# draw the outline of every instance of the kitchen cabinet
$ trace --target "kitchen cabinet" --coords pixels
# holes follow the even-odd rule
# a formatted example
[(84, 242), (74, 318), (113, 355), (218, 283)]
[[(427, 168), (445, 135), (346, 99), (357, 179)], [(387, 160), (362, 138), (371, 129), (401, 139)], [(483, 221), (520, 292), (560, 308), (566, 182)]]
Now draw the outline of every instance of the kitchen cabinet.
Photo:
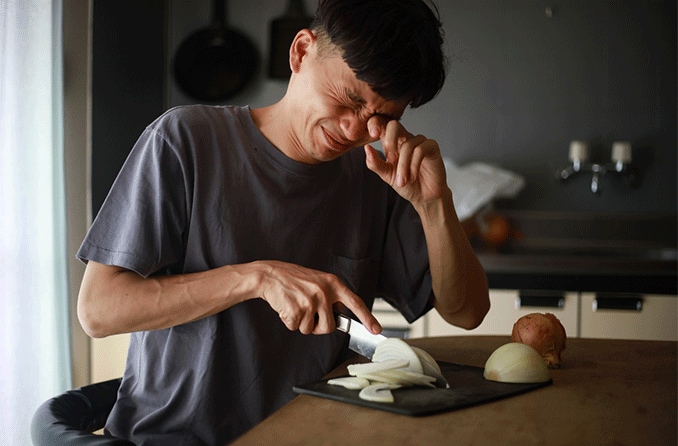
[(130, 336), (129, 334), (122, 334), (99, 339), (92, 339), (90, 344), (91, 360), (91, 382), (100, 382), (116, 378), (122, 377), (125, 367)]
[[(426, 336), (481, 335), (510, 335), (514, 323), (523, 315), (534, 312), (553, 313), (563, 324), (568, 337), (678, 341), (678, 297), (673, 295), (653, 295), (647, 294), (571, 292), (559, 293), (544, 293), (540, 294), (520, 292), (516, 290), (490, 290), (491, 309), (479, 328), (469, 331), (449, 325), (434, 311), (426, 315)], [(562, 295), (562, 301), (554, 303), (553, 298)], [(546, 303), (542, 306), (538, 305), (540, 299)]]
[(678, 297), (668, 295), (638, 295), (581, 293), (581, 308), (580, 331), (581, 337), (647, 340), (678, 340)]
[(411, 338), (416, 338), (425, 337), (427, 332), (427, 317), (421, 318), (411, 324), (395, 309), (383, 299), (376, 298), (372, 310), (374, 315), (382, 326), (382, 333), (386, 336), (390, 337)]
[(579, 304), (578, 293), (555, 293), (551, 292), (533, 293), (521, 293), (517, 290), (490, 290), (491, 309), (479, 327), (470, 331), (450, 325), (441, 318), (436, 311), (428, 312), (427, 317), (428, 337), (459, 335), (510, 335), (515, 321), (524, 315), (535, 312), (546, 313), (552, 313), (560, 320), (564, 327), (568, 337), (578, 337), (578, 318)]

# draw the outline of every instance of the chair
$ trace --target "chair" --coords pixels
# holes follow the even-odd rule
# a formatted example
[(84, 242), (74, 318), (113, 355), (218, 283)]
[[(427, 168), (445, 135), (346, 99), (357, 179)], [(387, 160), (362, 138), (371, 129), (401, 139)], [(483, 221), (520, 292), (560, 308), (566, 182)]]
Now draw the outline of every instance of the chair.
[(122, 380), (118, 379), (97, 383), (71, 390), (45, 401), (36, 411), (31, 422), (31, 436), (34, 446), (59, 446), (63, 445), (84, 446), (134, 446), (134, 443), (107, 435), (97, 435), (92, 433), (104, 427), (107, 418), (117, 398), (117, 392)]

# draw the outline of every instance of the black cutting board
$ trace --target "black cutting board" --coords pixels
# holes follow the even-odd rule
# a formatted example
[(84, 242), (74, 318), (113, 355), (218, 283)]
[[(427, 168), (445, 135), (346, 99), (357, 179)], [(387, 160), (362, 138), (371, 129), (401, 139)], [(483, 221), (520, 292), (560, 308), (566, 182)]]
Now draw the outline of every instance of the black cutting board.
[(541, 383), (519, 384), (515, 383), (502, 383), (486, 380), (483, 376), (483, 368), (444, 362), (439, 362), (443, 374), (451, 387), (446, 389), (438, 388), (409, 387), (392, 390), (394, 398), (394, 403), (380, 403), (363, 400), (359, 398), (359, 390), (352, 390), (339, 386), (327, 384), (327, 379), (293, 387), (294, 391), (300, 394), (306, 394), (410, 416), (424, 416), (491, 402), (537, 389), (551, 384), (551, 380)]

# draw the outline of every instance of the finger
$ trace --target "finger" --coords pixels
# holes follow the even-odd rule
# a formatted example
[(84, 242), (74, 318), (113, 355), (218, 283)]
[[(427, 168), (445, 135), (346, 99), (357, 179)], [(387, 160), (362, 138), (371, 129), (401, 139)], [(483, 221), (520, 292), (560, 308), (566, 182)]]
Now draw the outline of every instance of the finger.
[(381, 136), (386, 130), (389, 119), (383, 116), (379, 115), (373, 115), (367, 122), (367, 126), (370, 137), (372, 142), (379, 140)]
[(407, 139), (407, 132), (400, 122), (393, 120), (388, 122), (386, 129), (381, 135), (381, 140), (382, 146), (386, 155), (386, 161), (395, 165), (398, 163), (400, 147)]
[(316, 316), (316, 324), (312, 331), (314, 335), (331, 333), (336, 328), (335, 325), (333, 311), (319, 311)]
[(353, 313), (365, 327), (373, 333), (376, 334), (380, 333), (382, 330), (381, 324), (379, 322), (370, 311), (362, 300), (356, 295), (347, 289), (348, 292), (341, 300)]
[(278, 314), (280, 319), (286, 327), (288, 329), (291, 331), (296, 331), (298, 328), (298, 324), (297, 324), (295, 319), (291, 317), (286, 314), (282, 312)]
[(399, 165), (399, 171), (401, 168), (405, 176), (405, 183), (417, 180), (424, 159), (431, 153), (430, 141), (422, 135), (417, 135), (417, 136), (407, 141), (403, 146), (400, 152), (405, 152), (408, 159), (406, 164)]
[(399, 151), (399, 161), (397, 166), (396, 179), (396, 183), (399, 187), (403, 187), (408, 183), (417, 178), (419, 167), (423, 158), (421, 145), (426, 142), (426, 138), (420, 135), (418, 136), (409, 138), (401, 144)]
[(369, 144), (365, 145), (366, 160), (366, 164), (368, 168), (375, 173), (384, 181), (389, 184), (393, 184), (391, 176), (392, 178), (393, 167), (390, 165), (379, 156), (379, 154), (374, 147)]

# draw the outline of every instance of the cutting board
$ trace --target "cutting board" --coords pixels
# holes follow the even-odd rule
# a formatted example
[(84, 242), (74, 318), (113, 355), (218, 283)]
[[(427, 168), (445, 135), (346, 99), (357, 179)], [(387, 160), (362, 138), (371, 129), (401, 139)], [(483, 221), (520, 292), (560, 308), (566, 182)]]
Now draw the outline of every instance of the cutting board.
[(442, 372), (451, 388), (434, 388), (412, 387), (396, 389), (392, 391), (394, 398), (394, 403), (380, 403), (363, 400), (359, 398), (359, 391), (328, 384), (327, 379), (293, 387), (296, 393), (316, 396), (352, 404), (410, 416), (422, 416), (445, 412), (490, 402), (538, 389), (551, 384), (551, 380), (541, 383), (520, 384), (495, 382), (484, 379), (483, 374), (483, 368), (465, 365), (443, 362), (439, 362)]

